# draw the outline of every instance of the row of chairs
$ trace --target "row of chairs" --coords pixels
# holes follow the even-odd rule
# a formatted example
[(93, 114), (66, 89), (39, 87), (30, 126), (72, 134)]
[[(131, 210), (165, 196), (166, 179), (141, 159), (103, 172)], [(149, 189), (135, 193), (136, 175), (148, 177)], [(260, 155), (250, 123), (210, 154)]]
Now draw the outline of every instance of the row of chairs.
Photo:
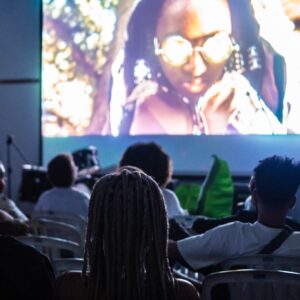
[(70, 214), (63, 214), (50, 211), (45, 212), (33, 212), (29, 224), (31, 231), (31, 235), (20, 236), (16, 238), (24, 243), (34, 247), (47, 256), (51, 261), (56, 276), (68, 270), (82, 270), (85, 238), (86, 222), (85, 220), (76, 215)]
[[(203, 278), (203, 291), (202, 296), (204, 300), (220, 299), (241, 300), (239, 299), (248, 300), (248, 299), (267, 300), (300, 299), (300, 262), (299, 257), (293, 257), (273, 255), (250, 255), (231, 258), (223, 261), (219, 266), (223, 271), (213, 273)], [(224, 283), (227, 286), (224, 288)]]

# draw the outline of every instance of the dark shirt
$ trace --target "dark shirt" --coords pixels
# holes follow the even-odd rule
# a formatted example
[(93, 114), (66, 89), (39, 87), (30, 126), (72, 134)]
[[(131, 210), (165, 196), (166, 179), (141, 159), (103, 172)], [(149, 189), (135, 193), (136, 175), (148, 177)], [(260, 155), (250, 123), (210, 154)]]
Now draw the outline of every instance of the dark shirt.
[(5, 236), (0, 236), (0, 299), (7, 300), (27, 299), (34, 300), (51, 300), (53, 296), (54, 279), (55, 279), (52, 267), (48, 259), (36, 249), (20, 242), (11, 237)]

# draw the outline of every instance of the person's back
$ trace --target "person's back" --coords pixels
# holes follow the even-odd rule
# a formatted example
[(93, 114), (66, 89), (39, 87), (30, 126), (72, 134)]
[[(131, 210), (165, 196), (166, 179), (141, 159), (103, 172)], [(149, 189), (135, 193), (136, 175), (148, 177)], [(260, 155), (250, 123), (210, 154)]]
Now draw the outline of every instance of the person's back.
[(86, 220), (88, 212), (88, 203), (89, 199), (87, 195), (76, 189), (73, 185), (77, 175), (77, 170), (71, 155), (65, 154), (60, 154), (55, 157), (49, 162), (47, 171), (49, 179), (53, 186), (53, 188), (43, 193), (39, 198), (34, 211), (51, 211), (66, 214), (74, 214), (80, 216)]
[(138, 169), (132, 167), (128, 169), (122, 169), (116, 173), (110, 174), (103, 177), (96, 183), (90, 201), (84, 261), (83, 273), (74, 272), (66, 273), (57, 280), (56, 294), (57, 299), (66, 300), (88, 299), (109, 300), (151, 300), (158, 299), (163, 300), (200, 299), (195, 289), (190, 283), (174, 279), (167, 258), (167, 243), (168, 227), (164, 201), (158, 186), (155, 181)]
[(0, 236), (0, 287), (1, 299), (10, 300), (28, 299), (33, 300), (52, 300), (54, 283), (54, 274), (51, 265), (47, 258), (34, 248), (21, 243), (10, 237)]
[[(300, 167), (299, 163), (294, 163), (292, 159), (274, 156), (261, 161), (255, 169), (249, 185), (253, 203), (257, 210), (258, 214), (257, 222), (253, 224), (248, 223), (234, 222), (213, 228), (203, 234), (182, 240), (175, 243), (171, 242), (169, 246), (170, 254), (173, 260), (176, 260), (194, 269), (198, 269), (213, 264), (220, 263), (223, 259), (239, 255), (257, 254), (285, 229), (286, 216), (290, 208), (294, 206), (296, 200), (295, 195), (300, 182)], [(279, 245), (273, 249), (271, 253), (282, 255), (300, 255), (300, 232), (294, 232), (287, 236)]]

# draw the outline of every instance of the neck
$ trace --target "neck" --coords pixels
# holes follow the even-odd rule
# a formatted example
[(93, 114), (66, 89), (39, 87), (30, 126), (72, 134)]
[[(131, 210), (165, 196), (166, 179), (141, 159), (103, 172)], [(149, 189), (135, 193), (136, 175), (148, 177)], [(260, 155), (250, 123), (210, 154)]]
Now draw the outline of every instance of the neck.
[(286, 215), (278, 212), (274, 212), (270, 213), (268, 211), (268, 214), (260, 213), (258, 213), (258, 221), (262, 224), (269, 227), (276, 228), (283, 228), (286, 222)]

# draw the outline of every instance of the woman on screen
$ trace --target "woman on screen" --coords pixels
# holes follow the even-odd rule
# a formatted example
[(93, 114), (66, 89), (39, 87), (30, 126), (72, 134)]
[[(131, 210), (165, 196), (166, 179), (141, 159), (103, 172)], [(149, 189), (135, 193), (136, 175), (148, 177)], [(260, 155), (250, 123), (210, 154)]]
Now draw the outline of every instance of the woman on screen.
[[(126, 98), (122, 101), (118, 84), (120, 72), (113, 78), (112, 96), (122, 102), (122, 117), (117, 134), (167, 134), (176, 135), (195, 134), (284, 134), (288, 131), (282, 123), (283, 117), (282, 91), (284, 90), (284, 83), (275, 85), (276, 81), (273, 72), (273, 66), (266, 66), (265, 62), (271, 62), (275, 54), (267, 43), (263, 45), (258, 34), (258, 26), (254, 19), (251, 8), (247, 0), (209, 0), (141, 0), (133, 13), (128, 26), (128, 37), (125, 47), (123, 67)], [(283, 73), (284, 63), (278, 72)]]

